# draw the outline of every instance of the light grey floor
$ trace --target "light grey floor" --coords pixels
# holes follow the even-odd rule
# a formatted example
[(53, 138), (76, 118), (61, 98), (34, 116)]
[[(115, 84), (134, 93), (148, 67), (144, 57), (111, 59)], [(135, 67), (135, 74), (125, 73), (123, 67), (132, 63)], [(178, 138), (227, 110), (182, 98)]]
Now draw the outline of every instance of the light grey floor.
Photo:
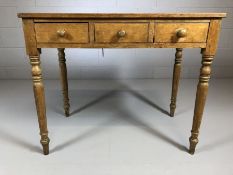
[(166, 113), (169, 108), (171, 85), (171, 80), (147, 80), (103, 81), (91, 80), (70, 81), (70, 99), (72, 116), (68, 118), (63, 117), (62, 100), (59, 81), (45, 81), (49, 135), (51, 140), (50, 149), (50, 155), (46, 156), (42, 155), (39, 140), (39, 134), (32, 90), (31, 81), (0, 81), (0, 175), (50, 175), (69, 174), (92, 175), (150, 175), (155, 174), (172, 175), (176, 174), (183, 175), (191, 174), (224, 175), (233, 175), (233, 79), (211, 80), (209, 94), (200, 134), (200, 139), (195, 156), (189, 155), (186, 151), (189, 144), (188, 139), (190, 135), (197, 80), (182, 80), (180, 86), (176, 114), (174, 118), (170, 118)]

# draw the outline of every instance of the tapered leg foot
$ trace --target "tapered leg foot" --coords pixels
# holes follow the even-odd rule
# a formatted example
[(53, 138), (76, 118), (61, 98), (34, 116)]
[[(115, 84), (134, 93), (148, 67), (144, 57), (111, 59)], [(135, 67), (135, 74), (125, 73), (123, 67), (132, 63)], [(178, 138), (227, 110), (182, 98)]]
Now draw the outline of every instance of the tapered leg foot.
[(178, 90), (179, 83), (181, 70), (182, 54), (182, 48), (178, 48), (176, 49), (175, 60), (173, 72), (172, 90), (171, 98), (170, 109), (170, 116), (173, 117), (175, 112), (176, 106), (176, 102)]
[(70, 113), (69, 114), (69, 109), (65, 110), (65, 116), (68, 117), (69, 117)]
[(198, 137), (197, 139), (198, 135), (199, 134), (196, 134), (192, 133), (192, 135), (189, 139), (190, 145), (189, 149), (189, 153), (193, 155), (195, 153), (195, 149), (198, 142)]
[(171, 106), (170, 104), (170, 117), (174, 117), (175, 110), (175, 106)]
[(47, 136), (47, 138), (44, 138), (42, 141), (41, 139), (42, 148), (43, 146), (43, 151), (44, 155), (48, 155), (49, 153), (49, 144), (50, 140)]
[(58, 54), (60, 70), (61, 73), (60, 73), (62, 89), (63, 94), (63, 98), (64, 108), (65, 116), (68, 117), (70, 113), (69, 112), (70, 106), (69, 101), (68, 88), (67, 71), (66, 62), (65, 53), (65, 49), (63, 48), (58, 48)]

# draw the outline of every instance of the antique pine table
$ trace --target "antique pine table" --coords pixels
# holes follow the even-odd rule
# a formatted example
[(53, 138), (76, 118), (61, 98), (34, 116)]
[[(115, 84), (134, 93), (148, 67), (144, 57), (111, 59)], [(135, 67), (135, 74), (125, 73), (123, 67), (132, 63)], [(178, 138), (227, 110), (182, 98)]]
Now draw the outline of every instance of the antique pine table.
[(69, 104), (67, 75), (66, 62), (64, 48), (176, 48), (173, 76), (172, 91), (170, 107), (170, 115), (174, 116), (176, 105), (176, 100), (180, 76), (182, 57), (182, 48), (201, 48), (202, 60), (202, 65), (200, 71), (199, 81), (197, 87), (195, 106), (194, 112), (193, 123), (191, 132), (189, 153), (194, 154), (196, 145), (198, 142), (198, 136), (206, 99), (211, 71), (211, 66), (217, 47), (222, 18), (227, 15), (224, 13), (172, 13), (130, 14), (102, 14), (88, 13), (84, 14), (76, 13), (21, 13), (17, 15), (22, 19), (27, 53), (32, 67), (32, 74), (33, 86), (38, 118), (41, 138), (41, 143), (43, 147), (43, 151), (45, 155), (49, 154), (49, 141), (47, 126), (45, 98), (40, 62), (40, 58), (41, 48), (58, 48), (59, 63), (61, 71), (61, 82), (63, 91), (65, 116), (69, 116)]

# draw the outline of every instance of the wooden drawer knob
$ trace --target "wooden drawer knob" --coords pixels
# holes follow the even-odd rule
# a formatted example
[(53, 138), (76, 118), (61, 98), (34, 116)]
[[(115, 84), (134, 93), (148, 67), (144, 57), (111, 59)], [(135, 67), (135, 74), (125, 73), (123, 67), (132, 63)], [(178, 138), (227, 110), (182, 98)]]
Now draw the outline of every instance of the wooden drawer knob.
[(183, 29), (178, 29), (176, 33), (176, 36), (179, 38), (183, 38), (187, 36), (187, 30), (182, 28)]
[(121, 30), (117, 32), (117, 36), (120, 37), (124, 37), (126, 35), (126, 31), (122, 30)]
[(58, 30), (57, 32), (58, 36), (63, 37), (65, 36), (66, 32), (65, 30)]

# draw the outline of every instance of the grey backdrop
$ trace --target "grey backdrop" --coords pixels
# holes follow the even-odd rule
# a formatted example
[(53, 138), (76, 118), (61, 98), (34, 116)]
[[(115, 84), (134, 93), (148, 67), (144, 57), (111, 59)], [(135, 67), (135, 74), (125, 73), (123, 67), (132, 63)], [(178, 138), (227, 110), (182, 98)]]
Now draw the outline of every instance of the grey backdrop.
[[(17, 12), (228, 12), (228, 17), (223, 22), (223, 27), (220, 38), (219, 48), (213, 66), (213, 77), (221, 77), (219, 78), (233, 77), (233, 0), (142, 0), (65, 0), (0, 0), (0, 79), (26, 79), (30, 78), (30, 69), (27, 57), (25, 53), (23, 35), (21, 22), (17, 17)], [(172, 75), (172, 69), (174, 58), (174, 49), (104, 49), (104, 56), (101, 49), (66, 49), (68, 72), (70, 79), (121, 79), (134, 78), (170, 78)], [(186, 49), (184, 52), (184, 58), (182, 76), (186, 78), (197, 78), (199, 73), (200, 61), (201, 57), (200, 53), (200, 49)], [(41, 57), (42, 61), (43, 74), (46, 79), (56, 79), (59, 77), (57, 57), (57, 53), (56, 49), (43, 49)]]

